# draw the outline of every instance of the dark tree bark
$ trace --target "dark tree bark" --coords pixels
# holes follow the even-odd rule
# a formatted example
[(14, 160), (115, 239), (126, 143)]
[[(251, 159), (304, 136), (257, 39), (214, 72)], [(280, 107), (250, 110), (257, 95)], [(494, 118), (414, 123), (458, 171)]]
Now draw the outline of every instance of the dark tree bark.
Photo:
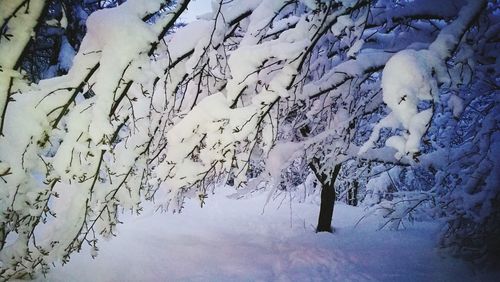
[(352, 184), (348, 191), (348, 196), (347, 201), (348, 205), (355, 206), (357, 206), (358, 202), (357, 194), (358, 192), (359, 184), (357, 180), (353, 180)]
[(321, 199), (321, 203), (316, 232), (332, 232), (331, 221), (332, 221), (335, 199), (336, 195), (334, 187), (329, 183), (322, 183)]
[(319, 160), (316, 158), (314, 158), (309, 165), (310, 166), (321, 185), (322, 190), (321, 193), (321, 202), (319, 215), (317, 229), (316, 227), (316, 232), (333, 232), (331, 225), (336, 195), (334, 187), (335, 181), (339, 173), (341, 167), (341, 163), (336, 165), (330, 179), (328, 179), (328, 175), (321, 171), (320, 166)]

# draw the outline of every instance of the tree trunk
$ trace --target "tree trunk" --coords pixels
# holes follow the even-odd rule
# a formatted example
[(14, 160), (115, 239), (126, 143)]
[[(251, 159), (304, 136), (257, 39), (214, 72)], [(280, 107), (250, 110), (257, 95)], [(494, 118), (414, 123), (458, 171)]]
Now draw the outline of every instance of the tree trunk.
[(321, 193), (321, 202), (319, 215), (317, 227), (315, 232), (332, 232), (332, 228), (331, 225), (336, 194), (333, 185), (330, 183), (321, 183), (322, 188)]
[(316, 227), (316, 232), (333, 232), (331, 225), (336, 195), (334, 185), (336, 179), (339, 173), (342, 164), (337, 164), (335, 167), (330, 180), (328, 182), (328, 178), (325, 173), (321, 172), (319, 161), (317, 158), (314, 158), (310, 164), (309, 164), (314, 173), (321, 185), (322, 190), (321, 193), (321, 202), (319, 215), (317, 229)]
[(357, 180), (353, 180), (352, 184), (348, 191), (348, 197), (347, 201), (348, 205), (355, 206), (357, 206), (358, 202), (357, 196), (359, 184)]

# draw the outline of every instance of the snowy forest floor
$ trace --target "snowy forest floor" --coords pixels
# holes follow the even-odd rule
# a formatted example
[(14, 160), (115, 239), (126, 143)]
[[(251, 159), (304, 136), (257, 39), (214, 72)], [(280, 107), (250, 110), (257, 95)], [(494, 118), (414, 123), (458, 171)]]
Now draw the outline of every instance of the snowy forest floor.
[(319, 208), (317, 204), (292, 203), (284, 201), (278, 210), (279, 201), (271, 202), (262, 213), (267, 194), (263, 194), (249, 199), (229, 200), (219, 188), (217, 195), (211, 195), (201, 210), (197, 201), (189, 201), (181, 214), (162, 214), (149, 211), (139, 216), (125, 216), (125, 224), (118, 226), (118, 237), (106, 241), (100, 240), (98, 257), (91, 259), (89, 248), (72, 256), (71, 261), (63, 267), (57, 266), (45, 277), (39, 277), (38, 281), (406, 281), (499, 281), (500, 273), (478, 273), (461, 261), (441, 255), (435, 247), (438, 228), (437, 223), (416, 223), (401, 231), (377, 230), (378, 224), (376, 218), (368, 218), (355, 228), (355, 224), (363, 214), (363, 209), (350, 207), (340, 203), (336, 204), (333, 223), (335, 234), (321, 233), (316, 235), (314, 228)]

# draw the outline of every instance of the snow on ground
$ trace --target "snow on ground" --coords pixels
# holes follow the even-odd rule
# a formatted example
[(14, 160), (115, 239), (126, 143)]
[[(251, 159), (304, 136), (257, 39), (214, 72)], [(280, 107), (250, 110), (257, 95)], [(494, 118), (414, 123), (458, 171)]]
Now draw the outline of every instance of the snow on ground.
[(271, 202), (262, 213), (267, 194), (262, 194), (250, 199), (233, 200), (226, 197), (220, 188), (217, 195), (210, 195), (206, 205), (201, 209), (196, 201), (188, 202), (182, 214), (161, 214), (148, 211), (137, 217), (127, 216), (120, 227), (118, 236), (108, 241), (100, 241), (100, 253), (92, 260), (88, 249), (72, 256), (71, 261), (63, 267), (58, 266), (45, 277), (40, 277), (38, 281), (406, 281), (495, 281), (495, 274), (474, 274), (473, 270), (460, 261), (439, 255), (434, 245), (438, 226), (433, 223), (418, 223), (403, 231), (376, 231), (377, 222), (369, 218), (355, 228), (355, 224), (363, 214), (363, 210), (337, 203), (334, 214), (334, 234), (315, 234), (314, 229), (318, 208), (316, 204), (299, 204), (283, 201), (281, 208), (276, 209), (280, 201)]

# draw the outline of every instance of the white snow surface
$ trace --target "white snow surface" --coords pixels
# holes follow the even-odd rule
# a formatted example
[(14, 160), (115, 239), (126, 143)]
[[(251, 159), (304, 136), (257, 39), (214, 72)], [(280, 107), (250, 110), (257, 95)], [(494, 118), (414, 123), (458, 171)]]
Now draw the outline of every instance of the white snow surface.
[(440, 255), (434, 244), (438, 229), (437, 223), (417, 223), (402, 231), (377, 230), (378, 222), (374, 217), (365, 219), (355, 228), (355, 224), (363, 214), (363, 209), (347, 206), (341, 203), (336, 203), (333, 223), (335, 234), (313, 232), (319, 207), (315, 200), (300, 204), (295, 202), (284, 199), (282, 206), (278, 209), (280, 198), (268, 204), (263, 213), (263, 204), (267, 197), (267, 193), (240, 200), (229, 199), (221, 188), (216, 195), (211, 195), (202, 209), (196, 201), (189, 201), (181, 214), (162, 214), (149, 211), (139, 216), (125, 216), (124, 224), (119, 226), (117, 238), (100, 242), (98, 257), (91, 259), (91, 248), (84, 248), (81, 253), (74, 254), (68, 264), (56, 267), (45, 277), (38, 277), (37, 281), (283, 281), (491, 281), (500, 277), (500, 273), (475, 273), (461, 261)]

